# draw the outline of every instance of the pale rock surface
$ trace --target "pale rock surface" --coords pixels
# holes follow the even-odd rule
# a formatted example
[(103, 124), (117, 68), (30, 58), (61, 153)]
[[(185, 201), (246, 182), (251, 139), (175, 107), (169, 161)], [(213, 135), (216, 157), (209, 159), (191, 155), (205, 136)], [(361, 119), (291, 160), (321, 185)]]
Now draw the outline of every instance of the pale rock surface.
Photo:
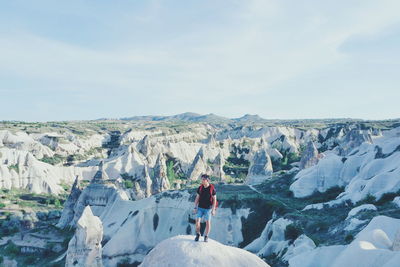
[(307, 235), (302, 234), (290, 245), (289, 246), (287, 252), (284, 254), (283, 259), (284, 261), (288, 262), (290, 258), (305, 252), (311, 251), (316, 248), (316, 246), (313, 240), (306, 236)]
[(330, 153), (320, 160), (318, 164), (312, 167), (305, 169), (301, 170), (295, 177), (295, 182), (291, 184), (290, 189), (294, 194), (295, 197), (305, 197), (310, 195), (314, 193), (315, 191), (324, 192), (331, 187), (338, 185), (340, 176), (340, 171), (343, 164), (340, 157), (332, 153)]
[[(100, 217), (104, 226), (104, 239), (106, 242), (103, 249), (104, 263), (107, 266), (113, 266), (128, 257), (132, 263), (136, 261), (141, 262), (146, 254), (155, 246), (163, 240), (183, 233), (192, 234), (194, 239), (195, 228), (193, 211), (193, 200), (190, 200), (190, 194), (184, 191), (168, 191), (151, 197), (136, 201), (123, 200), (119, 199), (106, 207)], [(219, 207), (216, 216), (212, 217), (213, 223), (213, 227), (209, 237), (227, 245), (237, 246), (243, 241), (242, 230), (242, 218), (247, 218), (249, 213), (249, 209), (237, 209), (234, 215), (230, 208)]]
[(304, 169), (308, 168), (317, 164), (319, 159), (318, 156), (319, 154), (317, 148), (314, 143), (315, 142), (309, 141), (307, 144), (305, 149), (302, 154), (299, 167), (300, 169)]
[(102, 261), (102, 248), (101, 244), (103, 233), (103, 226), (101, 220), (96, 216), (94, 216), (89, 206), (86, 206), (84, 210), (81, 217), (77, 222), (75, 234), (68, 244), (68, 249), (66, 257), (66, 266), (69, 267), (87, 267), (85, 266), (102, 267), (103, 266)]
[(281, 256), (285, 248), (289, 247), (289, 240), (285, 240), (285, 231), (287, 226), (293, 222), (285, 218), (280, 218), (276, 220), (272, 219), (268, 221), (266, 226), (262, 232), (259, 238), (256, 239), (244, 248), (249, 251), (261, 256), (266, 256), (270, 255), (274, 253)]
[(363, 204), (350, 210), (346, 219), (346, 220), (354, 216), (361, 211), (369, 210), (373, 210), (376, 211), (377, 209), (375, 205), (371, 204)]
[(45, 146), (38, 142), (34, 140), (31, 136), (24, 132), (17, 132), (14, 134), (7, 130), (2, 130), (0, 133), (0, 144), (1, 144), (7, 147), (29, 152), (38, 159), (45, 157), (43, 156), (51, 157), (55, 154), (49, 147)]
[(203, 147), (202, 147), (197, 154), (188, 173), (188, 179), (191, 180), (198, 180), (202, 174), (208, 174), (212, 171), (210, 167), (209, 167), (205, 158), (204, 153)]
[(360, 220), (356, 218), (351, 218), (348, 223), (348, 225), (343, 229), (346, 231), (352, 231), (356, 229), (362, 225), (368, 222), (368, 220)]
[(396, 233), (395, 237), (393, 241), (391, 249), (394, 251), (400, 251), (400, 229), (398, 229)]
[(362, 143), (366, 142), (368, 143), (372, 143), (372, 142), (371, 132), (369, 131), (363, 130), (353, 129), (346, 134), (341, 142), (340, 148), (341, 152), (342, 155), (346, 155), (351, 152), (354, 148), (359, 147)]
[(4, 188), (9, 189), (14, 188), (27, 189), (34, 193), (44, 193), (57, 194), (64, 191), (60, 184), (64, 182), (71, 185), (77, 175), (83, 177), (83, 179), (90, 179), (94, 172), (95, 171), (93, 167), (78, 168), (79, 167), (63, 167), (55, 166), (39, 161), (29, 152), (4, 147), (0, 149), (0, 188)]
[(66, 226), (74, 227), (84, 211), (85, 207), (89, 206), (94, 215), (99, 217), (104, 211), (112, 207), (114, 202), (119, 199), (129, 199), (128, 195), (118, 187), (116, 182), (112, 180), (108, 180), (108, 177), (103, 168), (102, 163), (90, 183), (82, 192), (77, 186), (72, 190), (64, 208), (60, 219), (57, 225), (58, 227), (63, 228), (68, 227)]
[(375, 136), (371, 139), (363, 133), (354, 131), (348, 135), (348, 142), (356, 143), (361, 145), (354, 147), (351, 152), (344, 157), (339, 156), (333, 152), (325, 152), (326, 156), (319, 161), (317, 165), (301, 171), (295, 176), (295, 182), (289, 187), (296, 197), (303, 197), (311, 195), (315, 191), (323, 192), (329, 188), (335, 186), (345, 187), (345, 191), (329, 204), (339, 204), (347, 200), (351, 200), (354, 204), (371, 194), (378, 200), (383, 194), (400, 190), (400, 182), (398, 178), (400, 175), (400, 168), (397, 166), (400, 161), (400, 127), (388, 131), (383, 132), (381, 136)]
[(60, 228), (64, 228), (66, 226), (73, 220), (74, 216), (74, 208), (76, 203), (77, 203), (80, 196), (82, 192), (82, 190), (79, 186), (79, 177), (77, 176), (71, 190), (71, 192), (68, 197), (64, 204), (63, 210), (59, 221), (56, 226)]
[(319, 247), (311, 251), (306, 252), (289, 259), (289, 267), (310, 267), (318, 266), (335, 267), (352, 266), (375, 267), (399, 267), (400, 255), (397, 251), (393, 251), (393, 246), (396, 240), (396, 232), (400, 227), (400, 219), (396, 219), (384, 216), (378, 216), (373, 218), (370, 222), (356, 237), (349, 245), (331, 246)]
[(214, 165), (212, 169), (212, 176), (216, 177), (221, 181), (225, 181), (225, 173), (223, 169), (223, 167), (225, 164), (225, 160), (222, 154), (222, 152), (220, 152), (216, 158), (214, 162)]
[(246, 184), (248, 184), (253, 185), (262, 183), (262, 182), (271, 177), (273, 171), (271, 159), (266, 150), (261, 150), (256, 152), (251, 162), (246, 179)]
[(153, 194), (156, 194), (169, 189), (170, 187), (169, 181), (167, 175), (167, 171), (166, 162), (164, 157), (163, 154), (159, 154), (158, 158), (157, 159), (156, 165), (154, 168), (154, 179), (152, 183), (153, 190)]
[(395, 197), (393, 201), (393, 203), (399, 207), (400, 209), (400, 197)]
[(145, 258), (143, 262), (140, 266), (143, 267), (176, 267), (186, 266), (191, 267), (204, 267), (227, 266), (234, 267), (251, 266), (253, 267), (270, 266), (255, 255), (242, 249), (224, 245), (209, 238), (209, 243), (199, 242), (193, 242), (193, 236), (180, 235), (165, 240), (158, 244)]

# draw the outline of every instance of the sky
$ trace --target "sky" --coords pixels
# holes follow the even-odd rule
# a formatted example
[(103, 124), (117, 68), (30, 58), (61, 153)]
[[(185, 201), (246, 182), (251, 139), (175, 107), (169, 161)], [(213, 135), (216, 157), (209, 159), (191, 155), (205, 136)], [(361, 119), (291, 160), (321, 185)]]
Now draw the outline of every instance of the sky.
[(136, 1), (75, 0), (65, 1), (42, 0), (32, 1), (0, 1), (0, 120), (42, 121), (83, 120), (126, 117), (144, 115), (172, 115), (185, 112), (208, 113), (234, 118), (249, 114), (257, 114), (266, 119), (340, 118), (383, 119), (400, 118), (400, 15), (400, 0), (303, 1), (275, 0), (206, 0), (164, 1), (160, 0)]

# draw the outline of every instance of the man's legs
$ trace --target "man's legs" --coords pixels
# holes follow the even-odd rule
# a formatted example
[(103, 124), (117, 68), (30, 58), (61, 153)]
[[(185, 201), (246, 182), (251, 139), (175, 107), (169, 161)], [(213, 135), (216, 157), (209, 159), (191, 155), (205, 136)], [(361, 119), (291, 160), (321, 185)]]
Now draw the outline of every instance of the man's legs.
[(205, 231), (204, 240), (206, 242), (208, 242), (208, 236), (211, 229), (211, 209), (207, 209), (206, 213), (204, 217), (206, 222), (206, 227)]
[(196, 233), (200, 234), (200, 226), (201, 218), (196, 218)]
[(206, 223), (205, 236), (208, 236), (211, 229), (211, 220), (206, 220)]
[(198, 209), (196, 217), (196, 236), (195, 241), (199, 241), (200, 233), (200, 225), (201, 219), (203, 216), (203, 209), (199, 208)]

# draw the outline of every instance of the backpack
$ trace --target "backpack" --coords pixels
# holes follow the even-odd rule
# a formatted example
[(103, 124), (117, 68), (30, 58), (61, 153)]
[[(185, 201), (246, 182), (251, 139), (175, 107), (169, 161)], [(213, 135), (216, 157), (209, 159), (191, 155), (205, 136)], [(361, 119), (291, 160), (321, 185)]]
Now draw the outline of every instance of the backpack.
[[(210, 194), (211, 196), (210, 200), (213, 205), (213, 197), (212, 193), (215, 189), (214, 185), (212, 184), (208, 185), (210, 186)], [(202, 184), (199, 188), (199, 191), (201, 195), (202, 190), (204, 187)], [(218, 200), (216, 200), (215, 210), (216, 209), (218, 208)]]

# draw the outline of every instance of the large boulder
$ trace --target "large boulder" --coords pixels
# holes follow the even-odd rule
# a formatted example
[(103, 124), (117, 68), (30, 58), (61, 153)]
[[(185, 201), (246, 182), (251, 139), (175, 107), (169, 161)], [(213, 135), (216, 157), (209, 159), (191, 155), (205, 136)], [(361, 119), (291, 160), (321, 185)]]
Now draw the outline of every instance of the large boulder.
[(192, 266), (199, 266), (208, 267), (223, 266), (238, 267), (240, 266), (265, 267), (269, 265), (255, 255), (242, 249), (224, 245), (216, 241), (209, 239), (208, 243), (194, 241), (193, 236), (179, 235), (165, 240), (158, 244), (145, 258), (140, 267), (146, 267), (167, 266), (171, 267)]

